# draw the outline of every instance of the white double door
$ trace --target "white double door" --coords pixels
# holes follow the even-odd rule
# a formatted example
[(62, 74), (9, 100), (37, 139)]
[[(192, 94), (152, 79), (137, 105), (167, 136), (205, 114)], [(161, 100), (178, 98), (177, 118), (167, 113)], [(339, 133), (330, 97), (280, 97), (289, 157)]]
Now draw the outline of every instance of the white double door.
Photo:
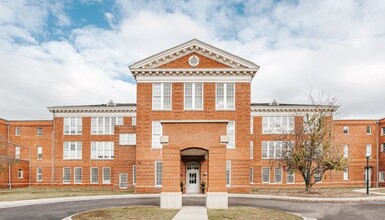
[(200, 178), (199, 171), (199, 163), (193, 162), (187, 164), (186, 177), (186, 193), (199, 193), (200, 185), (199, 176)]

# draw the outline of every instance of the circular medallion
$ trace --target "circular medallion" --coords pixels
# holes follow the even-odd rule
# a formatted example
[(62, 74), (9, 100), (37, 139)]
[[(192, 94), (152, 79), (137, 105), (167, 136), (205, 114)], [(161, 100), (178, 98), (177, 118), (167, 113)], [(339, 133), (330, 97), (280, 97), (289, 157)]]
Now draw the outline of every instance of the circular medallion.
[(188, 60), (190, 65), (193, 67), (196, 67), (198, 65), (200, 60), (198, 59), (200, 58), (195, 55), (191, 55), (193, 56), (190, 56), (189, 60)]

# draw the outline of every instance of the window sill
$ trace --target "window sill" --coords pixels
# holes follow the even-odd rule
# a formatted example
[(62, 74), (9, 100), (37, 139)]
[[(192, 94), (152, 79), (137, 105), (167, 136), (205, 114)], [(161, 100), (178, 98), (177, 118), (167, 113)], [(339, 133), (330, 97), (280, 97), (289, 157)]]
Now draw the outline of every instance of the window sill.
[(217, 111), (236, 111), (236, 109), (214, 109)]
[(96, 159), (92, 158), (89, 160), (98, 161), (108, 160), (111, 161), (115, 159), (113, 158), (104, 158)]
[(184, 111), (189, 112), (196, 112), (194, 111), (202, 112), (205, 110), (203, 109), (184, 109)]
[(72, 136), (70, 135), (77, 136), (81, 136), (82, 134), (83, 133), (75, 134), (68, 134), (64, 133), (63, 135), (68, 136)]
[(164, 111), (166, 112), (170, 112), (173, 110), (171, 109), (152, 109), (152, 111), (160, 112)]

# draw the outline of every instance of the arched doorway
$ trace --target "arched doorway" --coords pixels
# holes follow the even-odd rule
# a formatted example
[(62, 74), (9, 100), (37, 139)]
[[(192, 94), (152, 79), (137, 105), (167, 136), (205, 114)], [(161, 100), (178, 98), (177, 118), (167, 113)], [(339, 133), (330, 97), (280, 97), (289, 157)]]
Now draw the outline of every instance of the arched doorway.
[(200, 174), (199, 163), (197, 162), (188, 162), (186, 165), (186, 193), (199, 193), (200, 186), (199, 182), (200, 184), (199, 178), (200, 180)]

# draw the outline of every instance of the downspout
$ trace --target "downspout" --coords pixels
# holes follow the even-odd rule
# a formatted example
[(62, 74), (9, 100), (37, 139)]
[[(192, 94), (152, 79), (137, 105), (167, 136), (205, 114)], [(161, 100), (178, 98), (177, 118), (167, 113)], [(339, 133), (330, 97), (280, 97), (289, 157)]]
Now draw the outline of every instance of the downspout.
[(52, 136), (52, 145), (51, 149), (52, 155), (51, 162), (52, 160), (52, 168), (51, 172), (52, 174), (51, 179), (51, 183), (54, 184), (55, 182), (55, 166), (54, 159), (55, 151), (54, 153), (55, 145), (55, 119), (56, 119), (55, 115), (55, 111), (53, 111), (53, 125), (52, 123), (53, 128), (51, 138)]
[[(8, 162), (8, 185), (9, 189), (12, 189), (12, 185), (11, 172), (11, 164), (12, 163)], [(7, 129), (7, 139), (6, 143), (8, 144), (9, 143), (10, 135), (10, 123), (8, 122), (6, 123)]]
[(380, 121), (376, 121), (376, 143), (377, 147), (376, 158), (376, 168), (377, 166), (376, 171), (377, 171), (376, 176), (377, 180), (376, 178), (376, 188), (380, 187), (379, 186), (379, 155), (380, 151), (379, 140), (379, 127)]

